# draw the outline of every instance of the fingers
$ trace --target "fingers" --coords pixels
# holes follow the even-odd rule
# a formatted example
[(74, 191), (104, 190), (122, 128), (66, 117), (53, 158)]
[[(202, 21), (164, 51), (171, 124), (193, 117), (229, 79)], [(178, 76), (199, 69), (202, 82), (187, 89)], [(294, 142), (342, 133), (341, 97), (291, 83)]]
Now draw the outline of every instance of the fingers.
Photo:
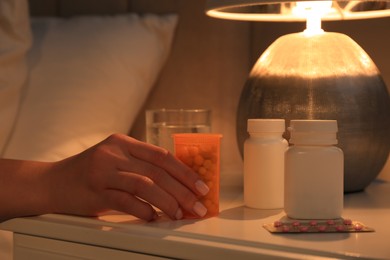
[(142, 161), (148, 162), (152, 164), (158, 168), (162, 168), (178, 181), (186, 186), (194, 192), (199, 195), (206, 195), (209, 190), (206, 184), (200, 179), (198, 175), (189, 168), (183, 163), (177, 159), (165, 149), (132, 139), (127, 147), (129, 154)]
[(146, 202), (150, 203), (160, 209), (173, 219), (178, 219), (182, 218), (182, 209), (202, 217), (207, 213), (207, 209), (198, 200), (198, 196), (207, 194), (209, 190), (206, 184), (200, 180), (199, 176), (189, 168), (164, 149), (159, 147), (144, 143), (124, 135), (113, 135), (108, 140), (108, 144), (114, 144), (113, 148), (120, 146), (121, 155), (114, 153), (116, 169), (115, 174), (106, 174), (106, 178), (107, 188), (113, 191), (109, 193), (109, 197), (116, 196), (117, 202), (109, 200), (116, 208), (115, 209), (127, 212), (134, 215), (135, 211), (139, 210), (143, 219), (150, 219), (154, 210)]
[(151, 205), (145, 202), (140, 200), (128, 193), (118, 190), (109, 189), (105, 191), (104, 196), (110, 208), (116, 210), (130, 214), (139, 218), (147, 221), (151, 221), (157, 218), (157, 214)]
[[(150, 181), (151, 181), (167, 193), (174, 197), (179, 203), (182, 207), (188, 211), (192, 211), (195, 204), (198, 200), (197, 196), (189, 189), (169, 174), (164, 170), (152, 164), (139, 160), (135, 158), (130, 158), (129, 162), (131, 165), (131, 171), (142, 175), (148, 177)], [(126, 181), (123, 179), (122, 183)], [(129, 183), (128, 185), (133, 185)], [(120, 185), (121, 183), (116, 184)]]
[[(111, 188), (108, 197), (111, 206), (115, 206), (115, 209), (129, 213), (146, 220), (150, 220), (157, 215), (154, 210), (146, 201), (160, 209), (173, 219), (182, 219), (182, 212), (175, 198), (164, 190), (149, 178), (138, 174), (126, 172), (118, 172), (116, 176), (112, 176), (110, 186), (116, 189)], [(138, 198), (145, 200), (141, 202)]]

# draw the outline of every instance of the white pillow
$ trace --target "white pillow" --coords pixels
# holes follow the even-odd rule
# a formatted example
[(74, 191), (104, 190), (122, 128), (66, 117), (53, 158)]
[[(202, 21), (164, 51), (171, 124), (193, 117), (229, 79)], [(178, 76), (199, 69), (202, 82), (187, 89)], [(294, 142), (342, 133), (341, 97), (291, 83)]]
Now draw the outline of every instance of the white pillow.
[(31, 36), (29, 24), (27, 5), (25, 1), (18, 0), (14, 1), (0, 1), (0, 154), (2, 153), (13, 127), (19, 106), (21, 89), (25, 83), (27, 76), (27, 71), (25, 55), (31, 43)]
[[(21, 91), (25, 83), (27, 76), (27, 69), (25, 55), (31, 43), (31, 34), (29, 24), (29, 20), (27, 2), (23, 0), (5, 1), (0, 1), (0, 153), (2, 153), (11, 133), (19, 107)], [(13, 259), (12, 246), (13, 246), (12, 239), (13, 239), (12, 232), (4, 231), (0, 231), (0, 259), (4, 260)]]
[(34, 42), (29, 58), (31, 70), (29, 85), (24, 98), (14, 132), (3, 156), (10, 158), (49, 161), (59, 160), (80, 152), (105, 138), (113, 132), (128, 133), (136, 116), (148, 95), (169, 53), (178, 15), (157, 16), (152, 14), (143, 16), (128, 14), (128, 15), (100, 17), (78, 17), (69, 19), (49, 18), (32, 19), (32, 27)]

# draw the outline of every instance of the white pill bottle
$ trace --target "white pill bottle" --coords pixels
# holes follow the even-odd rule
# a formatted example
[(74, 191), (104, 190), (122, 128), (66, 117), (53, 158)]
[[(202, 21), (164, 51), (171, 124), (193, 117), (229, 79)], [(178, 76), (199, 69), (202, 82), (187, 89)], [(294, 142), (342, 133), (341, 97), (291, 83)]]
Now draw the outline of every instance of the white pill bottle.
[(247, 130), (249, 134), (249, 138), (244, 142), (244, 202), (247, 207), (259, 209), (282, 209), (284, 204), (284, 154), (288, 146), (287, 142), (282, 136), (285, 131), (285, 119), (249, 119), (247, 123)]
[(343, 178), (344, 158), (342, 150), (334, 145), (337, 144), (337, 133), (338, 129), (336, 120), (291, 120), (288, 129), (290, 133), (290, 138), (289, 142), (291, 145), (286, 152), (285, 157), (285, 212), (288, 217), (296, 219), (336, 219), (341, 217), (343, 208)]

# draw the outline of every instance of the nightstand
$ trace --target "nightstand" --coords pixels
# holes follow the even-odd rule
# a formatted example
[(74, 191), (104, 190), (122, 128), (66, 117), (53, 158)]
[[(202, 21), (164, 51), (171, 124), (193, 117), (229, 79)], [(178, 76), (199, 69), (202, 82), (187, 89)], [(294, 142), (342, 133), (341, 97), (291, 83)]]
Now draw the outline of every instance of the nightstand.
[(282, 210), (254, 210), (243, 206), (242, 192), (240, 188), (226, 187), (222, 188), (220, 216), (201, 220), (188, 220), (172, 221), (163, 216), (157, 221), (148, 223), (127, 215), (115, 212), (96, 218), (88, 218), (53, 214), (31, 217), (13, 219), (0, 224), (0, 229), (14, 231), (14, 259), (72, 259), (77, 258), (98, 259), (149, 259), (171, 258), (200, 259), (258, 259), (262, 257), (281, 259), (360, 259), (364, 258), (377, 259), (390, 259), (389, 239), (390, 235), (390, 183), (376, 180), (364, 192), (345, 194), (344, 217), (360, 221), (370, 227), (374, 228), (376, 232), (349, 233), (271, 234), (261, 226), (266, 223), (271, 223), (285, 215)]

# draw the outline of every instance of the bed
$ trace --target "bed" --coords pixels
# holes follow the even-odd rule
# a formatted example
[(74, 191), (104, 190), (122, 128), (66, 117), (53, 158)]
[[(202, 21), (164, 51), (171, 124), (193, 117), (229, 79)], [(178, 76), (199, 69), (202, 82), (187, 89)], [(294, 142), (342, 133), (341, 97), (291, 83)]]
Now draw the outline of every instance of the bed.
[[(124, 132), (141, 140), (145, 140), (145, 110), (152, 108), (208, 108), (212, 110), (212, 131), (223, 134), (221, 167), (222, 181), (225, 185), (242, 185), (242, 160), (236, 142), (236, 113), (240, 93), (252, 65), (265, 48), (280, 35), (301, 30), (302, 23), (252, 23), (220, 20), (207, 17), (204, 13), (205, 0), (29, 0), (29, 8), (33, 29), (35, 52), (29, 54), (28, 69), (35, 68), (35, 74), (27, 76), (28, 82), (34, 81), (36, 93), (20, 81), (21, 89), (16, 100), (21, 100), (21, 108), (12, 108), (13, 116), (9, 116), (8, 132), (4, 134), (7, 138), (1, 141), (3, 157), (40, 160), (57, 160), (81, 151), (100, 140), (113, 131)], [(94, 43), (101, 41), (106, 37), (120, 37), (122, 24), (115, 27), (104, 27), (101, 18), (136, 13), (143, 17), (153, 13), (156, 17), (149, 21), (158, 32), (160, 39), (150, 43), (148, 51), (162, 45), (166, 47), (145, 56), (134, 50), (142, 46), (142, 42), (133, 42), (131, 35), (104, 48), (114, 60), (107, 61), (106, 55), (99, 60), (87, 60), (67, 62), (66, 57), (71, 57), (76, 51), (85, 54), (80, 48), (69, 49), (68, 40), (73, 39), (72, 46), (79, 46), (78, 37), (83, 38), (82, 45), (93, 53)], [(390, 40), (388, 31), (390, 18), (373, 20), (325, 23), (326, 29), (346, 33), (359, 42), (375, 61), (381, 72), (388, 87), (390, 87)], [(49, 54), (41, 55), (48, 50), (35, 45), (47, 40), (45, 34), (50, 27), (56, 34), (53, 43), (61, 43), (62, 47), (55, 46), (51, 51), (62, 59), (68, 74), (59, 73), (64, 67), (54, 70)], [(123, 90), (130, 82), (125, 76), (130, 74), (143, 86), (140, 91), (132, 90), (128, 99), (121, 99), (121, 106), (112, 106), (117, 102), (115, 95), (108, 98), (106, 94)], [(130, 68), (137, 67), (137, 63), (117, 63), (121, 52), (146, 64), (141, 73), (132, 73)], [(390, 163), (388, 162), (380, 177), (390, 179)], [(80, 116), (80, 109), (84, 109), (88, 119), (83, 118), (73, 119)], [(64, 25), (47, 17), (55, 17), (69, 23)], [(91, 43), (86, 36), (89, 29), (95, 40)], [(77, 82), (85, 83), (86, 87), (81, 93)], [(81, 16), (85, 19), (75, 24), (68, 24)], [(35, 107), (45, 99), (50, 105)], [(90, 19), (97, 19), (91, 31)], [(100, 123), (111, 121), (112, 128)], [(78, 34), (73, 34), (71, 28), (79, 28)], [(62, 39), (60, 32), (69, 33)], [(134, 48), (126, 46), (127, 39)], [(63, 90), (54, 89), (60, 85)], [(75, 97), (71, 89), (78, 93)], [(117, 53), (110, 53), (115, 48)], [(46, 64), (42, 57), (47, 57)], [(113, 28), (118, 29), (114, 35)], [(105, 104), (106, 99), (112, 100)], [(72, 80), (66, 80), (75, 75)]]

